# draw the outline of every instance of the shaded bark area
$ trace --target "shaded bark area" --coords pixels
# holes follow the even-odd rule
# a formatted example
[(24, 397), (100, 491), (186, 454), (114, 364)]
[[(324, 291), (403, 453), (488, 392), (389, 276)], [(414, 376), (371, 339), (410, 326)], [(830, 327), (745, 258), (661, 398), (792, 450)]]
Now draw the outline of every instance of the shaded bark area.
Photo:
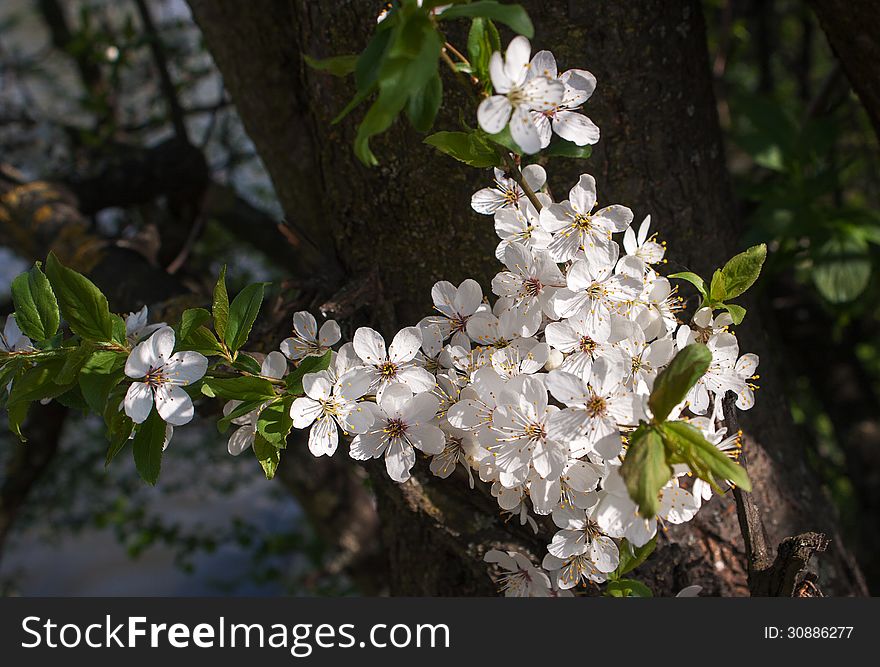
[(880, 78), (877, 74), (877, 64), (880, 59), (880, 9), (873, 0), (811, 0), (810, 4), (818, 19), (853, 88), (864, 105), (876, 133), (880, 138)]
[[(323, 57), (361, 49), (374, 21), (373, 7), (340, 1), (317, 3), (294, 0), (254, 8), (231, 1), (190, 0), (191, 6), (250, 135), (267, 166), (287, 215), (311, 236), (333, 245), (341, 265), (354, 281), (377, 266), (386, 308), (374, 307), (365, 318), (386, 322), (385, 312), (392, 310), (398, 325), (413, 323), (430, 309), (429, 290), (435, 280), (475, 277), (485, 286), (497, 269), (492, 253), (495, 242), (491, 221), (469, 211), (469, 195), (486, 181), (452, 160), (431, 153), (414, 132), (398, 126), (375, 143), (382, 165), (372, 171), (360, 165), (351, 154), (354, 119), (333, 127), (329, 122), (352, 94), (351, 84), (305, 69), (300, 53)], [(738, 221), (728, 182), (709, 69), (703, 21), (697, 1), (525, 3), (537, 25), (535, 47), (552, 46), (561, 67), (587, 67), (600, 83), (586, 110), (602, 129), (603, 138), (589, 162), (553, 161), (552, 190), (561, 200), (583, 170), (598, 177), (600, 202), (631, 205), (638, 219), (649, 213), (670, 245), (669, 271), (687, 269), (706, 275), (737, 251)], [(755, 494), (772, 545), (811, 529), (829, 534), (833, 543), (820, 562), (823, 586), (828, 594), (864, 593), (858, 570), (835, 530), (835, 516), (806, 465), (802, 443), (790, 420), (775, 359), (772, 317), (763, 317), (754, 303), (746, 303), (751, 313), (741, 332), (743, 349), (761, 354), (763, 386), (756, 409), (743, 417)], [(407, 594), (441, 594), (482, 590), (481, 573), (473, 583), (475, 545), (519, 544), (539, 559), (534, 546), (493, 519), (483, 530), (464, 529), (459, 514), (438, 515), (429, 509), (444, 500), (466, 504), (467, 487), (434, 480), (418, 468), (412, 483), (399, 487), (374, 481), (391, 569), (391, 591)], [(715, 498), (693, 524), (669, 528), (643, 574), (657, 594), (668, 595), (691, 583), (703, 584), (707, 594), (745, 593), (745, 557), (732, 497)], [(456, 129), (459, 111), (472, 118), (453, 93), (437, 129)], [(433, 571), (417, 576), (405, 566), (411, 561)]]

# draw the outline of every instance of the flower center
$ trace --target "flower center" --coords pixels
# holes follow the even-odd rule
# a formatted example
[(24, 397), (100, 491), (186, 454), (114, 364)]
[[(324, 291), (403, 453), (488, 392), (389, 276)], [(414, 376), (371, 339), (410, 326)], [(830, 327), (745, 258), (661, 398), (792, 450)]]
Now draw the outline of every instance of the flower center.
[(581, 352), (592, 354), (596, 349), (598, 345), (593, 339), (586, 335), (581, 337), (578, 346)]
[(594, 394), (588, 401), (586, 404), (586, 410), (589, 416), (594, 418), (604, 416), (607, 409), (607, 403), (604, 398)]
[(527, 424), (524, 430), (525, 435), (530, 439), (534, 440), (539, 439), (544, 439), (546, 436), (546, 431), (543, 424), (532, 422)]
[(164, 367), (161, 366), (157, 368), (150, 368), (145, 377), (144, 382), (153, 388), (157, 388), (164, 384), (170, 383), (170, 379), (166, 376)]
[(534, 297), (538, 296), (543, 288), (541, 281), (536, 276), (523, 280), (522, 291), (524, 296), (530, 297)]
[(378, 368), (380, 373), (381, 379), (386, 380), (391, 380), (396, 376), (398, 369), (397, 365), (392, 362), (388, 361), (381, 364)]
[(402, 438), (405, 434), (407, 430), (407, 426), (401, 419), (390, 419), (383, 430), (387, 434), (389, 438)]
[(574, 218), (572, 224), (575, 228), (583, 232), (588, 232), (592, 229), (592, 225), (591, 216), (586, 214), (577, 214)]

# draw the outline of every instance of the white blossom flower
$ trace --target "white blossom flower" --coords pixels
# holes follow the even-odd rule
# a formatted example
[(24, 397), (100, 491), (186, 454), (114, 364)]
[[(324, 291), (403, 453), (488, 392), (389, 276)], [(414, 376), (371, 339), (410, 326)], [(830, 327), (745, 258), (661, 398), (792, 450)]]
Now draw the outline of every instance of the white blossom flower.
[(494, 369), (502, 378), (511, 379), (518, 376), (535, 374), (543, 368), (549, 357), (549, 346), (545, 343), (538, 342), (531, 338), (521, 338), (515, 340), (509, 345), (491, 353), (491, 362)]
[(675, 314), (681, 307), (681, 301), (668, 279), (661, 277), (649, 270), (645, 275), (645, 283), (642, 293), (632, 309), (631, 317), (643, 330), (647, 339), (662, 338), (675, 331), (679, 324)]
[(605, 534), (589, 512), (581, 509), (569, 508), (560, 508), (553, 511), (552, 517), (554, 522), (560, 529), (554, 536), (547, 548), (549, 553), (561, 559), (584, 554), (600, 572), (606, 573), (613, 572), (619, 564), (619, 552), (616, 542)]
[[(716, 409), (720, 409), (721, 399), (729, 391), (746, 396), (741, 401), (748, 402), (749, 396), (744, 390), (748, 389), (745, 380), (737, 371), (736, 364), (738, 356), (738, 341), (731, 333), (723, 332), (711, 336), (706, 344), (712, 354), (712, 360), (706, 372), (696, 383), (687, 394), (687, 400), (690, 404), (691, 411), (698, 415), (705, 414), (709, 407), (710, 399), (710, 394), (716, 397)], [(757, 364), (757, 357), (754, 357), (755, 367)], [(751, 365), (751, 358), (747, 364)]]
[(469, 342), (466, 332), (467, 323), (474, 314), (489, 309), (482, 302), (482, 289), (477, 281), (470, 279), (465, 279), (457, 288), (448, 281), (439, 281), (433, 286), (431, 291), (434, 307), (440, 314), (425, 317), (420, 324), (433, 324), (439, 328), (443, 341), (452, 336), (452, 345), (467, 346)]
[(565, 91), (564, 83), (542, 75), (528, 79), (531, 46), (527, 38), (518, 35), (509, 44), (504, 59), (498, 51), (492, 54), (488, 65), (495, 94), (483, 100), (478, 107), (478, 121), (482, 129), (490, 134), (500, 133), (510, 121), (511, 136), (524, 153), (532, 154), (542, 149), (539, 134), (529, 111), (546, 111), (559, 105), (562, 101)]
[(713, 335), (727, 332), (728, 327), (733, 323), (731, 316), (725, 311), (714, 317), (712, 307), (702, 307), (695, 312), (690, 325), (683, 325), (676, 331), (676, 343), (679, 350), (695, 342), (706, 344)]
[(338, 432), (337, 425), (346, 433), (364, 434), (373, 424), (374, 420), (373, 410), (365, 404), (356, 402), (369, 390), (371, 379), (365, 369), (355, 368), (332, 383), (329, 374), (325, 371), (305, 375), (302, 380), (305, 396), (295, 399), (289, 408), (294, 428), (303, 429), (311, 425), (308, 444), (310, 452), (316, 457), (334, 455), (338, 445)]
[(191, 421), (194, 415), (192, 400), (182, 387), (197, 381), (203, 377), (207, 369), (208, 361), (202, 354), (192, 351), (173, 353), (175, 338), (174, 330), (166, 326), (153, 333), (151, 337), (137, 345), (130, 354), (125, 365), (125, 374), (130, 378), (140, 380), (131, 384), (124, 399), (124, 411), (138, 425), (146, 420), (154, 405), (163, 420), (175, 426), (183, 425)]
[(586, 258), (595, 265), (604, 261), (607, 256), (612, 233), (624, 231), (632, 222), (633, 214), (629, 208), (619, 205), (612, 205), (593, 212), (597, 199), (595, 179), (591, 175), (583, 174), (576, 185), (569, 191), (569, 199), (560, 203), (556, 203), (542, 209), (540, 216), (542, 226), (554, 236), (548, 248), (554, 260), (561, 262), (572, 260), (581, 249), (585, 254)]
[[(584, 315), (590, 319), (594, 328), (598, 328), (603, 320), (609, 320), (612, 313), (628, 316), (633, 304), (638, 298), (642, 290), (642, 282), (630, 276), (612, 273), (612, 266), (606, 263), (592, 264), (586, 260), (579, 259), (572, 263), (566, 277), (566, 287), (556, 291), (553, 307), (560, 317), (571, 317), (581, 310), (585, 310)], [(616, 253), (617, 245), (611, 246)]]
[(398, 482), (404, 482), (410, 478), (410, 472), (415, 462), (415, 448), (432, 455), (441, 454), (447, 441), (440, 428), (431, 423), (435, 416), (439, 405), (438, 399), (430, 393), (414, 394), (407, 385), (396, 382), (390, 384), (378, 400), (378, 407), (374, 409), (375, 421), (372, 427), (364, 433), (356, 435), (351, 443), (350, 454), (356, 461), (384, 456), (387, 472), (392, 479)]
[(626, 228), (623, 239), (623, 246), (627, 256), (638, 260), (642, 265), (643, 270), (649, 265), (661, 262), (665, 254), (665, 246), (655, 241), (656, 234), (648, 236), (652, 216), (647, 215), (639, 226), (638, 234), (631, 225)]
[(551, 583), (546, 573), (536, 567), (523, 555), (513, 551), (503, 552), (495, 549), (487, 551), (484, 557), (485, 562), (498, 564), (506, 573), (500, 579), (500, 591), (507, 597), (548, 597), (550, 593)]
[(151, 335), (159, 329), (168, 325), (164, 322), (148, 324), (148, 309), (145, 304), (140, 311), (128, 313), (125, 318), (126, 338), (130, 344), (134, 345)]
[(621, 384), (621, 369), (601, 356), (593, 364), (591, 376), (586, 380), (565, 371), (553, 371), (547, 375), (546, 384), (553, 397), (568, 407), (560, 413), (558, 419), (564, 423), (566, 428), (579, 434), (585, 434), (594, 451), (606, 459), (616, 457), (621, 451), (620, 425), (636, 425), (642, 414), (642, 400), (636, 395), (625, 390)]
[(500, 348), (506, 347), (514, 340), (521, 337), (530, 337), (536, 333), (535, 322), (527, 320), (524, 313), (520, 310), (512, 307), (512, 298), (499, 298), (492, 312), (481, 312), (470, 318), (467, 324), (466, 330), (470, 338), (479, 345)]
[(337, 323), (333, 320), (326, 320), (319, 330), (314, 316), (306, 311), (301, 311), (294, 314), (293, 319), (294, 335), (281, 342), (281, 350), (288, 358), (294, 361), (298, 361), (308, 356), (321, 356), (341, 339), (341, 332)]
[(444, 421), (439, 424), (446, 440), (444, 448), (440, 453), (433, 456), (429, 467), (432, 473), (436, 476), (444, 479), (450, 476), (459, 464), (464, 468), (468, 476), (470, 488), (474, 489), (473, 467), (479, 468), (479, 463), (490, 454), (482, 447), (481, 447), (473, 433), (455, 427)]
[(596, 583), (604, 583), (607, 579), (607, 575), (597, 569), (588, 554), (580, 554), (564, 558), (559, 558), (548, 552), (542, 562), (542, 567), (551, 574), (559, 588), (565, 590), (570, 589), (581, 583), (586, 584), (591, 582)]
[[(540, 216), (533, 203), (527, 199), (519, 202), (516, 207), (499, 209), (494, 216), (494, 224), (496, 233), (501, 240), (496, 249), (495, 254), (497, 259), (503, 262), (505, 250), (510, 243), (517, 242), (535, 251), (547, 249), (552, 237), (540, 224)], [(550, 197), (539, 192), (537, 196), (544, 207), (551, 203)]]
[(481, 431), (481, 444), (492, 453), (499, 468), (524, 481), (532, 467), (542, 478), (557, 479), (562, 474), (569, 455), (569, 441), (579, 434), (569, 428), (570, 422), (555, 419), (560, 408), (548, 404), (547, 391), (542, 381), (524, 374), (506, 384), (498, 399), (498, 404), (494, 412), (492, 429)]
[(30, 339), (23, 334), (18, 325), (14, 314), (10, 314), (7, 318), (2, 332), (0, 332), (0, 352), (13, 352), (24, 351), (32, 349), (32, 343)]
[(492, 289), (496, 295), (510, 299), (512, 308), (520, 312), (529, 331), (537, 331), (540, 327), (543, 315), (555, 318), (555, 313), (552, 307), (552, 300), (558, 289), (566, 285), (565, 278), (559, 268), (546, 251), (538, 251), (534, 252), (527, 247), (518, 243), (510, 243), (505, 250), (504, 263), (508, 270), (498, 273), (492, 281)]
[[(257, 425), (260, 412), (267, 403), (263, 403), (260, 407), (245, 414), (232, 419), (231, 423), (239, 427), (231, 435), (228, 441), (228, 452), (235, 457), (252, 446), (257, 432)], [(283, 378), (288, 369), (287, 360), (281, 352), (273, 351), (268, 354), (261, 364), (261, 376), (268, 378), (279, 379)], [(238, 400), (231, 400), (224, 405), (223, 414), (228, 416), (243, 403)]]
[(415, 393), (431, 391), (436, 383), (434, 376), (425, 369), (416, 364), (415, 359), (422, 342), (422, 333), (418, 327), (407, 327), (397, 333), (387, 351), (384, 338), (376, 331), (368, 327), (361, 327), (355, 333), (353, 340), (354, 349), (365, 365), (367, 374), (370, 379), (370, 388), (380, 400), (384, 391), (391, 383), (404, 383)]
[[(524, 191), (518, 183), (503, 171), (496, 167), (494, 171), (494, 186), (483, 188), (474, 193), (471, 199), (471, 206), (475, 212), (486, 215), (492, 215), (505, 210), (513, 211), (521, 204), (528, 201)], [(537, 193), (546, 183), (546, 171), (539, 165), (527, 165), (521, 169), (523, 179), (530, 189)]]
[(624, 383), (626, 387), (640, 394), (649, 394), (658, 372), (670, 362), (675, 352), (675, 344), (671, 338), (661, 338), (648, 343), (641, 327), (634, 325), (631, 329), (631, 335), (618, 342), (618, 347), (624, 355), (625, 363), (625, 372)]
[(678, 598), (699, 597), (699, 593), (702, 591), (702, 586), (698, 585), (692, 585), (684, 588), (676, 594), (677, 599)]
[(529, 480), (529, 494), (536, 514), (546, 515), (560, 508), (569, 508), (588, 509), (598, 501), (595, 491), (600, 480), (603, 468), (589, 461), (574, 460), (569, 459), (558, 480), (548, 480), (534, 474)]
[(530, 64), (529, 77), (543, 76), (553, 80), (559, 80), (564, 86), (564, 94), (559, 104), (543, 111), (533, 111), (532, 116), (538, 129), (542, 149), (549, 145), (554, 132), (559, 136), (580, 146), (596, 144), (600, 137), (599, 128), (587, 117), (577, 112), (593, 93), (596, 87), (596, 78), (590, 72), (580, 69), (570, 69), (557, 77), (557, 64), (551, 51), (542, 50), (535, 54)]
[(621, 328), (620, 322), (626, 322), (621, 318), (613, 315), (609, 318), (591, 318), (587, 310), (581, 309), (571, 317), (561, 321), (548, 323), (545, 329), (545, 338), (548, 344), (566, 355), (558, 368), (581, 377), (587, 377), (591, 375), (593, 361), (600, 356), (606, 357), (619, 365), (623, 363), (623, 357), (619, 350), (612, 344), (612, 329), (616, 325), (617, 330)]

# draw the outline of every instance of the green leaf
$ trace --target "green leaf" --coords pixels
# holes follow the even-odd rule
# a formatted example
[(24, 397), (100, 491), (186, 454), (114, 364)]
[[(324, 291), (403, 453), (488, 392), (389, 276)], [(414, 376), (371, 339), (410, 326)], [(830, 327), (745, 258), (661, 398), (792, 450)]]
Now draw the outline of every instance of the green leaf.
[(581, 146), (569, 141), (557, 138), (542, 152), (546, 155), (551, 156), (572, 158), (579, 159), (585, 159), (590, 157), (592, 153), (592, 146), (589, 145)]
[(608, 579), (613, 580), (618, 580), (624, 575), (641, 565), (655, 549), (657, 540), (656, 534), (650, 541), (640, 547), (635, 547), (626, 539), (621, 540), (619, 547), (620, 561), (617, 569), (612, 573), (608, 575)]
[(146, 483), (153, 485), (157, 483), (160, 472), (162, 455), (165, 442), (166, 430), (166, 425), (156, 410), (153, 410), (147, 419), (137, 427), (133, 440), (133, 454), (136, 468), (140, 476)]
[(22, 427), (27, 416), (31, 403), (30, 401), (25, 401), (8, 407), (7, 420), (10, 431), (19, 438), (20, 442), (25, 443), (27, 440), (22, 431)]
[(77, 347), (64, 349), (69, 349), (65, 357), (65, 362), (53, 380), (60, 385), (69, 385), (75, 382), (80, 371), (84, 365), (96, 350), (95, 345), (85, 340), (82, 344)]
[(425, 139), (425, 143), (465, 164), (480, 168), (498, 166), (501, 161), (496, 151), (484, 137), (476, 132), (449, 132), (445, 131), (433, 134)]
[(229, 316), (229, 299), (225, 281), (226, 275), (226, 265), (223, 265), (214, 289), (212, 311), (215, 330), (221, 339), (225, 339), (226, 328)]
[(200, 308), (192, 308), (184, 311), (181, 317), (181, 322), (178, 329), (178, 339), (184, 340), (189, 338), (197, 328), (203, 325), (211, 319), (211, 314), (206, 309)]
[(400, 19), (394, 27), (377, 78), (378, 95), (358, 128), (354, 146), (356, 156), (366, 165), (375, 166), (378, 162), (368, 143), (372, 137), (387, 130), (406, 104), (410, 96), (424, 87), (430, 78), (436, 76), (439, 57), (443, 42), (434, 24), (425, 12), (411, 10), (407, 16), (400, 15)]
[(206, 377), (203, 382), (203, 389), (208, 388), (213, 396), (227, 400), (233, 400), (250, 401), (272, 399), (276, 398), (273, 384), (269, 381), (262, 378), (246, 376), (231, 378), (220, 378)]
[(70, 388), (70, 384), (59, 384), (55, 381), (66, 361), (64, 357), (58, 357), (43, 362), (27, 370), (14, 381), (8, 404), (10, 408), (17, 404), (49, 398), (55, 398), (66, 392)]
[(261, 436), (257, 434), (254, 439), (253, 450), (256, 457), (264, 471), (266, 478), (270, 480), (274, 478), (278, 466), (280, 462), (281, 450), (269, 443)]
[(732, 304), (720, 304), (720, 308), (727, 310), (731, 317), (733, 324), (738, 325), (742, 322), (746, 314), (746, 309), (738, 305)]
[(420, 90), (412, 93), (407, 102), (406, 113), (413, 127), (420, 132), (426, 132), (430, 130), (441, 105), (443, 92), (442, 82), (438, 73), (434, 74)]
[(648, 402), (654, 418), (654, 422), (660, 422), (666, 419), (673, 408), (683, 401), (688, 392), (705, 373), (712, 360), (712, 353), (704, 344), (694, 343), (680, 350), (665, 369), (659, 373), (656, 379)]
[(49, 253), (46, 265), (46, 274), (58, 300), (60, 312), (73, 332), (85, 339), (100, 342), (110, 341), (113, 337), (113, 326), (106, 298), (94, 284), (84, 276), (62, 265), (53, 253)]
[(370, 40), (366, 47), (358, 57), (355, 68), (355, 81), (358, 92), (363, 92), (373, 88), (376, 84), (392, 34), (391, 29), (384, 29), (380, 27)]
[(304, 394), (302, 381), (305, 374), (320, 372), (329, 368), (332, 352), (328, 350), (323, 356), (309, 356), (303, 359), (298, 367), (286, 376), (285, 380), (288, 392), (295, 396)]
[(335, 56), (324, 59), (316, 59), (304, 53), (303, 57), (307, 65), (312, 68), (321, 71), (325, 71), (335, 76), (342, 77), (354, 72), (359, 56), (357, 55), (343, 55)]
[(709, 291), (710, 299), (713, 303), (718, 303), (722, 302), (728, 297), (725, 282), (724, 276), (721, 269), (716, 269), (712, 278)]
[(667, 461), (663, 440), (653, 427), (642, 425), (632, 435), (620, 473), (624, 480), (631, 499), (638, 505), (640, 515), (646, 518), (653, 518), (657, 513), (659, 492), (673, 476), (673, 470)]
[(522, 155), (524, 152), (514, 140), (507, 125), (502, 131), (495, 134), (485, 135), (488, 139), (499, 146), (503, 149), (514, 153)]
[(124, 377), (124, 368), (126, 359), (124, 355), (108, 351), (97, 351), (83, 364), (78, 377), (78, 382), (84, 398), (91, 409), (97, 413), (103, 413), (109, 395), (113, 388), (119, 384)]
[(492, 0), (480, 0), (466, 4), (457, 4), (439, 13), (438, 18), (442, 20), (458, 18), (468, 18), (481, 17), (491, 19), (506, 25), (516, 32), (529, 38), (534, 37), (534, 26), (525, 9), (517, 4), (501, 4)]
[(700, 430), (685, 421), (674, 421), (664, 423), (659, 427), (666, 446), (676, 454), (681, 456), (689, 465), (693, 473), (711, 484), (716, 490), (721, 491), (712, 476), (704, 476), (701, 472), (706, 469), (719, 479), (728, 480), (746, 491), (751, 491), (751, 484), (745, 469), (730, 458), (711, 443), (707, 441)]
[(111, 313), (112, 331), (112, 341), (124, 346), (128, 345), (127, 337), (127, 333), (125, 320), (120, 316), (114, 313)]
[(708, 300), (708, 292), (702, 278), (696, 274), (691, 272), (678, 272), (680, 273), (670, 274), (667, 278), (675, 278), (684, 280), (694, 285), (705, 300)]
[(649, 598), (653, 597), (653, 593), (649, 587), (643, 583), (632, 579), (621, 579), (614, 581), (609, 581), (606, 586), (605, 592), (606, 596), (613, 597), (628, 597)]
[(286, 441), (293, 425), (289, 412), (292, 399), (285, 399), (270, 404), (260, 412), (257, 423), (257, 433), (276, 448), (286, 448)]
[(491, 80), (488, 67), (490, 58), (492, 53), (501, 49), (500, 40), (497, 29), (490, 20), (481, 17), (477, 17), (472, 20), (467, 40), (468, 58), (471, 64), (472, 72), (482, 83), (487, 90), (491, 84)]
[(261, 307), (265, 283), (256, 283), (248, 286), (237, 295), (230, 305), (229, 318), (224, 338), (227, 346), (232, 352), (238, 351), (246, 342)]
[(210, 356), (225, 355), (226, 353), (215, 334), (205, 326), (200, 326), (190, 333), (188, 337), (178, 339), (176, 346), (176, 351), (196, 351), (206, 356)]
[(22, 332), (28, 337), (36, 341), (43, 341), (49, 339), (57, 332), (60, 322), (60, 317), (58, 304), (48, 279), (41, 269), (41, 265), (38, 261), (30, 270), (17, 276), (12, 282), (11, 289), (17, 323)]
[(132, 421), (119, 407), (127, 389), (125, 385), (118, 385), (112, 389), (102, 412), (107, 429), (106, 433), (109, 444), (105, 459), (105, 467), (109, 466), (112, 461), (124, 448), (129, 441), (134, 425)]
[(863, 238), (850, 236), (829, 239), (818, 250), (812, 274), (813, 281), (820, 294), (831, 303), (843, 303), (853, 301), (864, 291), (870, 282), (871, 266), (868, 243)]
[(238, 355), (232, 365), (233, 367), (255, 375), (262, 375), (262, 365), (249, 355), (243, 353)]
[(763, 243), (752, 247), (730, 259), (721, 270), (723, 278), (724, 292), (725, 296), (718, 300), (724, 301), (738, 297), (753, 285), (759, 276), (767, 254), (767, 247)]

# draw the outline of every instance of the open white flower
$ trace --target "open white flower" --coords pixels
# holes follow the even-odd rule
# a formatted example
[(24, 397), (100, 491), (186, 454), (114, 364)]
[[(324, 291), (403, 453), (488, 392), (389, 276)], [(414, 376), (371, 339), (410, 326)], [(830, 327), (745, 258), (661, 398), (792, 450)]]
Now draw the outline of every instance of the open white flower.
[[(496, 249), (495, 255), (498, 260), (503, 262), (505, 250), (510, 243), (516, 242), (520, 243), (534, 251), (546, 249), (552, 239), (551, 235), (540, 226), (540, 215), (530, 200), (523, 200), (514, 208), (505, 208), (497, 211), (494, 216), (494, 220), (496, 233), (501, 240)], [(551, 202), (549, 196), (538, 193), (538, 198), (545, 207)]]
[(159, 329), (168, 325), (164, 322), (148, 324), (148, 309), (146, 305), (139, 311), (130, 313), (125, 317), (126, 337), (130, 344), (134, 345), (150, 335)]
[(355, 333), (353, 340), (354, 349), (365, 365), (365, 370), (370, 380), (370, 388), (379, 400), (387, 387), (394, 383), (402, 383), (408, 386), (413, 393), (429, 392), (435, 387), (436, 380), (432, 374), (418, 365), (415, 360), (422, 342), (422, 333), (419, 327), (408, 327), (399, 331), (386, 351), (385, 340), (379, 333), (369, 327), (361, 327)]
[(333, 320), (326, 320), (319, 330), (314, 316), (306, 311), (301, 311), (294, 314), (293, 321), (294, 335), (281, 342), (281, 350), (290, 360), (297, 361), (309, 356), (321, 356), (341, 339), (341, 332), (337, 323)]
[(535, 54), (530, 64), (529, 78), (542, 76), (554, 80), (559, 80), (564, 86), (564, 94), (559, 104), (543, 111), (533, 111), (532, 115), (538, 129), (542, 149), (549, 145), (554, 132), (559, 136), (580, 146), (596, 144), (600, 137), (599, 128), (587, 117), (577, 112), (593, 93), (596, 87), (596, 77), (588, 71), (580, 69), (570, 69), (557, 77), (557, 64), (552, 53), (545, 49)]
[(623, 245), (627, 256), (637, 259), (644, 265), (656, 264), (662, 261), (665, 254), (665, 246), (655, 241), (656, 235), (648, 236), (652, 216), (647, 215), (642, 222), (637, 234), (631, 225), (624, 232)]
[(546, 480), (536, 475), (529, 479), (529, 492), (536, 514), (546, 515), (560, 508), (569, 508), (587, 509), (595, 505), (597, 498), (595, 491), (602, 476), (603, 467), (588, 461), (570, 459), (566, 465), (561, 476), (558, 480)]
[[(580, 258), (570, 265), (566, 279), (566, 287), (556, 291), (553, 297), (554, 301), (553, 308), (560, 317), (571, 317), (584, 308), (584, 315), (588, 317), (594, 328), (602, 327), (602, 320), (609, 320), (612, 313), (627, 316), (642, 290), (642, 282), (632, 276), (612, 273), (612, 265), (605, 262), (595, 263)], [(616, 255), (617, 248), (616, 244), (611, 247), (611, 256)]]
[(18, 325), (14, 314), (7, 316), (3, 331), (0, 334), (0, 351), (5, 352), (12, 352), (28, 350), (32, 348), (32, 343), (29, 338), (23, 334)]
[(488, 551), (484, 557), (484, 562), (496, 564), (507, 572), (499, 579), (500, 591), (507, 597), (548, 597), (550, 593), (551, 583), (546, 573), (536, 567), (524, 555), (511, 551), (505, 552), (493, 549)]
[(197, 381), (203, 377), (207, 369), (208, 361), (202, 354), (192, 351), (173, 353), (175, 338), (174, 330), (166, 326), (158, 330), (149, 338), (135, 347), (129, 356), (125, 366), (125, 375), (138, 381), (131, 384), (124, 399), (124, 412), (137, 424), (145, 422), (155, 404), (161, 419), (175, 426), (183, 425), (191, 421), (194, 415), (192, 400), (182, 387)]
[(510, 121), (511, 137), (524, 152), (530, 154), (538, 152), (541, 148), (540, 137), (530, 111), (546, 111), (558, 106), (562, 101), (565, 91), (564, 83), (541, 75), (528, 79), (531, 46), (527, 38), (518, 35), (509, 44), (504, 59), (498, 51), (492, 54), (489, 64), (490, 77), (496, 94), (482, 101), (478, 108), (478, 121), (483, 130), (491, 134), (501, 132)]
[(358, 461), (384, 456), (387, 472), (392, 479), (398, 482), (404, 482), (410, 478), (410, 472), (415, 462), (415, 448), (432, 455), (441, 454), (447, 441), (440, 428), (431, 423), (439, 407), (439, 400), (430, 393), (414, 394), (407, 385), (396, 382), (389, 385), (378, 400), (378, 406), (375, 410), (375, 422), (369, 430), (356, 436), (351, 442), (350, 456)]
[(542, 226), (555, 236), (548, 247), (554, 260), (561, 262), (572, 260), (581, 249), (585, 254), (587, 259), (594, 265), (604, 262), (607, 256), (612, 233), (624, 231), (633, 220), (633, 213), (629, 208), (619, 205), (611, 205), (593, 212), (597, 199), (595, 178), (588, 174), (583, 174), (576, 185), (569, 192), (569, 199), (543, 208), (540, 217)]
[(558, 368), (581, 377), (590, 376), (594, 359), (604, 356), (620, 364), (623, 358), (619, 350), (611, 344), (612, 327), (619, 320), (626, 321), (613, 315), (610, 319), (589, 318), (589, 311), (583, 309), (578, 311), (570, 318), (556, 322), (549, 322), (545, 328), (545, 338), (548, 344), (566, 355)]
[(473, 433), (455, 427), (444, 421), (439, 425), (446, 438), (444, 449), (440, 453), (433, 456), (430, 465), (431, 472), (436, 476), (444, 479), (450, 476), (459, 464), (466, 470), (468, 476), (470, 488), (474, 489), (473, 467), (479, 468), (479, 463), (490, 454), (478, 443)]
[(548, 552), (561, 559), (565, 559), (574, 556), (585, 554), (599, 571), (605, 573), (613, 572), (619, 564), (619, 550), (614, 540), (604, 534), (601, 528), (589, 511), (571, 508), (558, 508), (552, 514), (553, 521), (560, 529), (554, 536), (548, 547)]
[(567, 590), (576, 586), (580, 583), (586, 584), (590, 582), (597, 583), (604, 583), (607, 579), (607, 575), (597, 569), (588, 554), (579, 554), (564, 558), (560, 558), (548, 552), (542, 562), (542, 567), (554, 577), (557, 585), (560, 589)]
[[(228, 443), (228, 453), (236, 457), (251, 447), (255, 439), (257, 431), (257, 424), (260, 412), (266, 404), (264, 403), (256, 409), (232, 419), (231, 423), (239, 427), (230, 436)], [(282, 379), (287, 372), (289, 366), (283, 354), (277, 351), (273, 351), (268, 354), (261, 364), (261, 376), (276, 379)], [(223, 412), (224, 416), (228, 416), (243, 403), (238, 400), (231, 400), (224, 405)]]
[[(474, 211), (486, 215), (492, 215), (503, 210), (514, 210), (523, 202), (528, 201), (523, 190), (517, 182), (496, 166), (494, 170), (494, 186), (483, 188), (474, 193), (471, 199), (471, 205)], [(539, 165), (527, 165), (521, 169), (523, 179), (530, 189), (536, 192), (542, 188), (546, 182), (546, 171)]]
[(478, 282), (472, 279), (466, 279), (457, 287), (447, 281), (438, 281), (432, 288), (431, 293), (435, 310), (441, 314), (425, 317), (420, 324), (434, 324), (440, 329), (442, 341), (452, 336), (451, 344), (465, 347), (469, 341), (466, 332), (467, 321), (476, 313), (489, 308), (482, 303), (483, 296), (481, 287)]
[(305, 396), (297, 398), (290, 407), (290, 414), (295, 428), (304, 429), (311, 425), (308, 444), (311, 453), (318, 458), (323, 455), (332, 456), (338, 447), (338, 433), (337, 424), (345, 433), (364, 434), (374, 423), (374, 413), (369, 405), (356, 402), (369, 390), (371, 379), (364, 369), (355, 368), (332, 383), (330, 375), (325, 371), (304, 375), (303, 382)]
[(499, 273), (492, 279), (492, 289), (496, 295), (510, 299), (513, 308), (520, 312), (529, 331), (537, 331), (540, 327), (543, 315), (550, 317), (556, 316), (552, 307), (552, 300), (557, 290), (566, 286), (565, 278), (559, 268), (546, 251), (533, 251), (520, 243), (510, 243), (505, 250), (504, 263), (508, 270)]

